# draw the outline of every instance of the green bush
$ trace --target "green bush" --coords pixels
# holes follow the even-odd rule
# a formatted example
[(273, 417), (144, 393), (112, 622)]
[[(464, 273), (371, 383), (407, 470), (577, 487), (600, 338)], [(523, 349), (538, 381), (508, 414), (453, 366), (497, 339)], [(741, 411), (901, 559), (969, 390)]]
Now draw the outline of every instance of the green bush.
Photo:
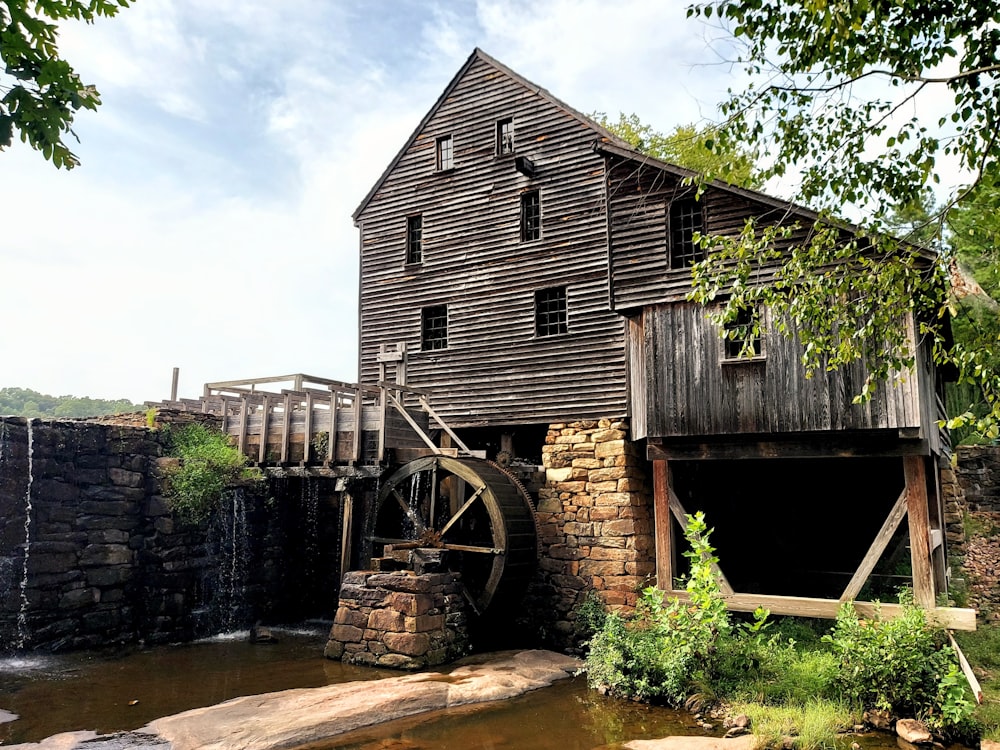
[(695, 684), (711, 684), (717, 652), (716, 643), (720, 636), (729, 632), (731, 627), (713, 566), (718, 561), (708, 540), (710, 533), (702, 513), (687, 517), (685, 536), (691, 548), (684, 554), (691, 560), (691, 573), (686, 585), (690, 601), (682, 603), (676, 597), (664, 602), (663, 592), (653, 587), (644, 589), (639, 599), (634, 617), (628, 621), (617, 613), (609, 613), (591, 641), (586, 666), (589, 684), (617, 696), (679, 705), (691, 692)]
[(944, 631), (928, 626), (923, 610), (905, 603), (902, 615), (891, 619), (883, 619), (878, 614), (873, 618), (861, 619), (851, 603), (845, 603), (840, 609), (833, 631), (824, 638), (840, 662), (836, 683), (845, 699), (855, 705), (887, 711), (895, 716), (915, 716), (926, 720), (933, 728), (944, 731), (961, 726), (971, 715), (972, 705), (965, 695), (965, 687), (953, 650), (947, 645)]
[(226, 434), (197, 423), (170, 428), (168, 435), (169, 454), (179, 459), (179, 463), (165, 472), (165, 495), (173, 512), (185, 521), (196, 522), (204, 521), (218, 504), (227, 488), (246, 483), (263, 481), (263, 476), (258, 469), (248, 467), (248, 460), (230, 441)]

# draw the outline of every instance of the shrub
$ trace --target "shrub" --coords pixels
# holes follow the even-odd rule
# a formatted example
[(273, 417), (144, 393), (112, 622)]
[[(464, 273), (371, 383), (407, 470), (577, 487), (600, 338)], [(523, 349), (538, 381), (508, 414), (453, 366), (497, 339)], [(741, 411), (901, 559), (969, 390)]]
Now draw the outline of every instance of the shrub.
[(687, 516), (685, 535), (690, 547), (684, 554), (691, 560), (691, 572), (686, 585), (690, 603), (682, 603), (676, 597), (664, 602), (663, 592), (653, 587), (644, 589), (638, 602), (635, 615), (630, 621), (615, 613), (609, 613), (591, 641), (586, 667), (589, 683), (614, 695), (642, 700), (653, 700), (678, 705), (689, 695), (694, 682), (709, 683), (715, 664), (716, 642), (721, 634), (729, 633), (731, 627), (713, 566), (718, 561), (708, 540), (710, 531), (705, 523), (704, 513)]
[(204, 520), (218, 504), (226, 488), (245, 483), (264, 481), (260, 470), (248, 467), (248, 460), (230, 441), (227, 435), (197, 423), (182, 426), (171, 428), (168, 436), (169, 454), (179, 459), (179, 464), (165, 471), (165, 495), (173, 512), (183, 519), (192, 522)]
[(928, 625), (923, 611), (906, 603), (900, 617), (886, 620), (877, 615), (870, 619), (861, 619), (851, 603), (845, 603), (840, 609), (832, 633), (823, 637), (840, 661), (837, 684), (844, 698), (855, 705), (887, 711), (893, 715), (910, 715), (925, 719), (933, 728), (944, 731), (962, 725), (971, 714), (972, 704), (966, 699), (964, 681), (958, 669), (955, 654), (945, 642), (945, 633)]

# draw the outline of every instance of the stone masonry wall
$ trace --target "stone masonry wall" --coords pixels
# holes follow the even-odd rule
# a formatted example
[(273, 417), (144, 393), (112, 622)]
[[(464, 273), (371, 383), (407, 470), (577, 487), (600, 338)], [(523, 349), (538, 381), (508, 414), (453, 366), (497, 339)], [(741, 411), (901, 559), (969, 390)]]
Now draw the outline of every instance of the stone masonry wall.
[(954, 493), (958, 506), (954, 513), (949, 512), (949, 493), (945, 479), (948, 473), (942, 472), (945, 495), (949, 545), (956, 539), (960, 543), (950, 551), (961, 562), (960, 573), (965, 585), (966, 605), (978, 609), (980, 620), (1000, 622), (1000, 446), (963, 446), (957, 449), (957, 488)]
[[(334, 525), (339, 515), (328, 494), (320, 498), (317, 488), (289, 487), (288, 498), (267, 492), (234, 491), (208, 523), (197, 525), (176, 520), (162, 495), (157, 471), (164, 452), (164, 434), (144, 427), (74, 421), (47, 421), (0, 417), (0, 652), (41, 648), (59, 650), (137, 641), (170, 642), (244, 626), (271, 612), (295, 617), (332, 615), (338, 574), (322, 556), (304, 557), (310, 545), (322, 552), (324, 538), (339, 538)], [(327, 612), (297, 612), (297, 602), (309, 600), (312, 589), (322, 590)], [(311, 528), (300, 528), (305, 517), (317, 519)]]
[(652, 510), (652, 484), (642, 450), (629, 440), (627, 422), (604, 419), (551, 424), (542, 451), (547, 483), (539, 493), (537, 512), (541, 540), (540, 576), (528, 595), (527, 610), (542, 632), (543, 639), (562, 648), (575, 649), (584, 636), (576, 620), (577, 610), (589, 595), (597, 595), (604, 604), (614, 609), (634, 607), (640, 588), (649, 584), (655, 572), (655, 552)]
[(420, 669), (450, 662), (466, 653), (469, 645), (460, 575), (449, 571), (416, 575), (413, 571), (374, 572), (370, 571), (351, 571), (344, 576), (337, 613), (324, 654), (328, 658), (354, 664), (402, 669)]

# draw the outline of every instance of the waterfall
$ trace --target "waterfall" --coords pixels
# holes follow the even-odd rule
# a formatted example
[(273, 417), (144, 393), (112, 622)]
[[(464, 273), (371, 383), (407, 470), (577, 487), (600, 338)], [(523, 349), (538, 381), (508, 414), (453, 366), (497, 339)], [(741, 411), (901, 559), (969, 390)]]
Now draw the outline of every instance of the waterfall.
[(319, 484), (308, 476), (303, 478), (300, 501), (304, 512), (304, 537), (303, 541), (304, 557), (304, 570), (305, 580), (311, 584), (315, 584), (315, 579), (318, 574), (319, 550)]
[(232, 632), (246, 627), (250, 624), (247, 603), (247, 592), (249, 560), (250, 555), (245, 493), (241, 487), (227, 492), (219, 512), (210, 529), (210, 550), (215, 558), (215, 583), (210, 604), (213, 626), (220, 632)]
[(27, 423), (27, 485), (25, 496), (24, 547), (22, 574), (20, 584), (20, 608), (17, 619), (17, 650), (23, 650), (28, 637), (28, 613), (29, 603), (27, 594), (29, 567), (31, 529), (32, 519), (32, 502), (31, 498), (33, 479), (33, 436), (32, 419), (28, 418)]

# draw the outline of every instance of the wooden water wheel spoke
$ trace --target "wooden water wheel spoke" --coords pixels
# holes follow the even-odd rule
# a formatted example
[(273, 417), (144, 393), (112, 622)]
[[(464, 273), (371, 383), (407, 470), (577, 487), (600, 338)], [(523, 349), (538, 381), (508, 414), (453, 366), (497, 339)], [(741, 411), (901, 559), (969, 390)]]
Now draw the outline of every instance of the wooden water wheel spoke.
[(442, 537), (460, 518), (463, 514), (472, 504), (486, 489), (486, 485), (483, 485), (476, 490), (473, 494), (451, 518), (441, 530), (440, 533)]
[(532, 505), (518, 482), (495, 465), (480, 459), (434, 455), (414, 460), (401, 467), (385, 480), (366, 522), (365, 540), (370, 545), (369, 554), (376, 557), (389, 544), (395, 549), (438, 548), (446, 552), (442, 559), (444, 565), (460, 574), (466, 597), (477, 614), (485, 612), (492, 602), (513, 603), (523, 592), (532, 577), (537, 558), (537, 539)]
[(379, 536), (371, 537), (371, 539), (375, 543), (392, 545), (397, 548), (404, 548), (416, 546), (418, 543), (417, 541), (399, 538), (391, 538)]
[(444, 549), (454, 551), (467, 552), (489, 554), (503, 554), (504, 550), (501, 548), (493, 548), (468, 545), (444, 543), (440, 546)]

